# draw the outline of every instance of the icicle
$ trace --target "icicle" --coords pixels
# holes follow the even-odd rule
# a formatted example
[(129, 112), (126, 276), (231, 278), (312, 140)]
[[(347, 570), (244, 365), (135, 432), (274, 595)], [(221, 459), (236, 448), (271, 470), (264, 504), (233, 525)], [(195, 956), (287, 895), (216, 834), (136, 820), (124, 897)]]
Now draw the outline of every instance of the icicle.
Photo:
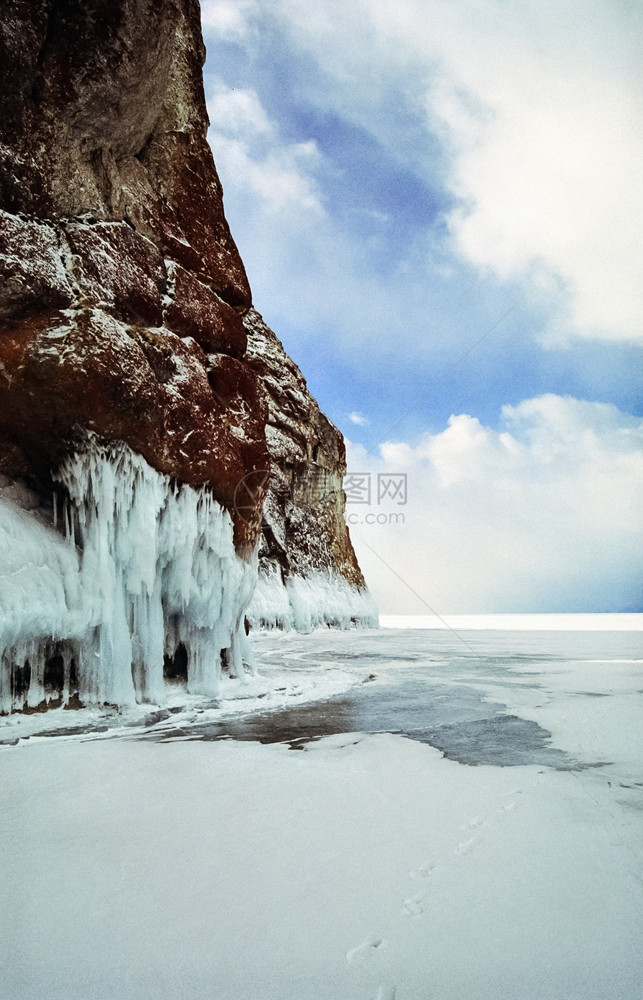
[(336, 573), (322, 572), (311, 573), (307, 576), (292, 576), (284, 583), (277, 569), (267, 574), (260, 573), (256, 590), (246, 613), (252, 626), (284, 629), (291, 628), (304, 633), (323, 626), (331, 626), (344, 629), (356, 624), (363, 627), (376, 627), (378, 623), (377, 610), (368, 591), (358, 589)]
[[(177, 485), (156, 471), (124, 444), (104, 444), (91, 435), (85, 447), (69, 458), (56, 474), (69, 499), (60, 511), (65, 537), (40, 525), (25, 512), (3, 502), (0, 508), (0, 535), (10, 556), (7, 572), (12, 572), (11, 583), (0, 581), (0, 711), (41, 703), (46, 695), (44, 681), (48, 650), (54, 640), (63, 640), (65, 679), (63, 697), (70, 698), (71, 660), (75, 662), (78, 693), (83, 703), (128, 705), (135, 701), (164, 702), (163, 653), (173, 656), (181, 642), (188, 653), (187, 681), (190, 692), (216, 695), (221, 671), (221, 650), (242, 648), (236, 638), (256, 579), (256, 565), (249, 565), (236, 556), (231, 519), (206, 490)], [(23, 683), (25, 663), (30, 664), (28, 692), (16, 689), (15, 675)], [(242, 675), (244, 653), (234, 653), (235, 670)]]

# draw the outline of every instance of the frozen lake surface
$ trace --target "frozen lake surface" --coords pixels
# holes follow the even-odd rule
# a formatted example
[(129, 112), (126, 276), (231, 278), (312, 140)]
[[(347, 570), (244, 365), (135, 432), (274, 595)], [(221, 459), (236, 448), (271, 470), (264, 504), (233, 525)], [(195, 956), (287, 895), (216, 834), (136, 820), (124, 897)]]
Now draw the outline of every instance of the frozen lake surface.
[[(319, 633), (314, 637), (262, 635), (257, 642), (264, 675), (269, 676), (271, 663), (278, 675), (285, 663), (299, 674), (318, 674), (338, 667), (360, 682), (344, 693), (326, 700), (257, 713), (235, 719), (190, 724), (188, 728), (170, 723), (149, 732), (148, 739), (186, 738), (210, 740), (229, 738), (267, 743), (286, 742), (294, 749), (303, 749), (311, 739), (352, 732), (399, 734), (434, 746), (451, 759), (468, 765), (487, 764), (502, 766), (541, 764), (562, 769), (602, 766), (603, 761), (580, 761), (551, 745), (551, 733), (533, 720), (514, 713), (510, 706), (545, 698), (547, 685), (556, 674), (600, 661), (606, 668), (635, 662), (642, 649), (641, 635), (635, 632), (524, 632), (516, 634), (493, 631), (427, 633), (422, 630), (385, 630), (351, 634), (348, 642), (345, 633)], [(607, 697), (606, 691), (581, 690), (575, 696), (585, 698)]]
[(632, 628), (521, 630), (515, 621), (504, 630), (459, 625), (457, 632), (422, 628), (254, 636), (262, 677), (208, 705), (177, 695), (168, 710), (145, 709), (135, 714), (57, 712), (0, 722), (1, 838), (3, 874), (0, 938), (1, 1000), (148, 1000), (239, 1000), (544, 1000), (638, 1000), (643, 970), (641, 953), (643, 808), (643, 633)]

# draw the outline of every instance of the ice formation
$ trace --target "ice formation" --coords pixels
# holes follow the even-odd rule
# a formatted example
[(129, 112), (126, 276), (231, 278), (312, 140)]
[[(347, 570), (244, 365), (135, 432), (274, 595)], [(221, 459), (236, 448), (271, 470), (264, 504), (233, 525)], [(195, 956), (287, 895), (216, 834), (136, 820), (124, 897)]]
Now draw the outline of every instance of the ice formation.
[(246, 614), (253, 627), (288, 629), (292, 628), (299, 632), (309, 632), (321, 626), (348, 628), (355, 624), (364, 627), (378, 627), (378, 615), (376, 607), (368, 591), (354, 586), (338, 574), (327, 570), (301, 575), (291, 575), (284, 581), (278, 567), (274, 566), (267, 572), (260, 572), (255, 590)]
[(138, 701), (165, 702), (164, 656), (173, 657), (181, 646), (187, 661), (187, 687), (190, 692), (215, 695), (224, 660), (232, 676), (242, 676), (244, 662), (253, 663), (244, 628), (244, 613), (256, 581), (256, 565), (246, 563), (235, 554), (231, 518), (206, 490), (180, 485), (154, 470), (125, 444), (105, 444), (91, 436), (86, 445), (67, 460), (56, 475), (66, 499), (58, 505), (59, 530), (43, 523), (22, 497), (5, 489), (0, 499), (0, 542), (4, 559), (0, 571), (0, 711), (41, 704), (51, 694), (47, 671), (61, 677), (65, 704), (76, 690), (81, 703), (128, 705)]

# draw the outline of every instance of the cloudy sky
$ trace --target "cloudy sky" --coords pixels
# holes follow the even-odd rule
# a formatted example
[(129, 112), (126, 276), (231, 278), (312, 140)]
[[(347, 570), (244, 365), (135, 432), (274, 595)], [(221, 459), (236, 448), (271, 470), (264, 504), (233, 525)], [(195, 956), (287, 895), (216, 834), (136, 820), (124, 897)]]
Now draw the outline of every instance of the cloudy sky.
[(210, 137), (224, 189), (226, 212), (247, 268), (257, 306), (302, 369), (316, 398), (346, 436), (355, 492), (348, 508), (354, 541), (369, 583), (383, 612), (587, 611), (642, 610), (643, 404), (640, 391), (643, 349), (643, 151), (640, 54), (643, 8), (630, 0), (245, 0), (201, 0), (207, 55), (205, 82), (212, 126)]

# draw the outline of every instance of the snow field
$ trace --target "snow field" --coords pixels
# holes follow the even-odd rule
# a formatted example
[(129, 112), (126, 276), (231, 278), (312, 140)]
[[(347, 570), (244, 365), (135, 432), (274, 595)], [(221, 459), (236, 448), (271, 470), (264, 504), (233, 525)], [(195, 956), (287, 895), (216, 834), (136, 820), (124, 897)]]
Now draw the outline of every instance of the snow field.
[[(203, 1000), (639, 1000), (643, 966), (641, 951), (643, 821), (640, 746), (643, 706), (638, 633), (469, 632), (466, 648), (452, 632), (323, 630), (310, 635), (268, 632), (252, 636), (262, 675), (226, 681), (216, 706), (183, 694), (182, 711), (146, 730), (122, 728), (124, 717), (148, 710), (136, 705), (110, 719), (96, 709), (6, 718), (1, 725), (14, 739), (78, 719), (113, 728), (76, 737), (31, 737), (0, 749), (0, 846), (3, 862), (0, 902), (0, 1000)], [(390, 734), (339, 733), (290, 751), (282, 744), (198, 741), (199, 723), (231, 714), (291, 704), (348, 689), (397, 697), (412, 684), (428, 712), (438, 704), (442, 719), (468, 718), (475, 699), (503, 706), (506, 714), (535, 721), (552, 733), (552, 746), (568, 752), (571, 771), (542, 766), (466, 766), (444, 758), (431, 746)]]
[(0, 752), (5, 904), (0, 929), (5, 999), (113, 1000), (215, 997), (219, 1000), (373, 1000), (377, 997), (493, 1000), (635, 1000), (643, 970), (637, 941), (643, 891), (634, 866), (640, 851), (641, 818), (616, 810), (611, 790), (596, 770), (575, 774), (534, 767), (466, 767), (447, 760), (430, 747), (391, 735), (345, 734), (310, 744), (304, 752), (246, 742), (139, 744), (118, 741), (83, 743), (42, 740)]
[(524, 631), (528, 630), (551, 631), (630, 631), (643, 630), (643, 613), (595, 613), (523, 614), (513, 614), (476, 614), (414, 615), (380, 615), (380, 626), (384, 628), (397, 629), (436, 629), (443, 630), (449, 627), (457, 631), (481, 630)]

